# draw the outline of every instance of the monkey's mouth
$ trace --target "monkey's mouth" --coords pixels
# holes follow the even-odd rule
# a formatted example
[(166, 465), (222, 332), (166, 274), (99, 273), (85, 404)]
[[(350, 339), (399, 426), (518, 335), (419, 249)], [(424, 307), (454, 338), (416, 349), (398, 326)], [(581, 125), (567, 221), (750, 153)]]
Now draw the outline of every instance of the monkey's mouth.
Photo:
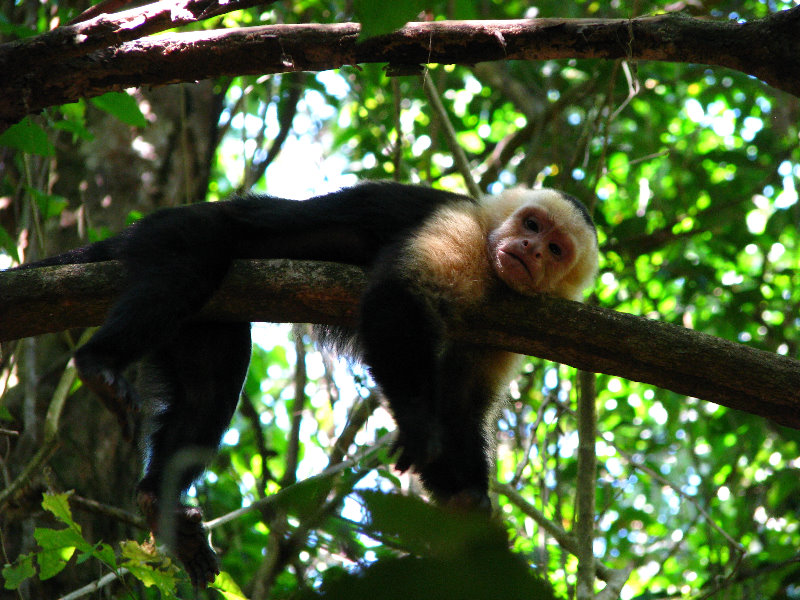
[(501, 256), (500, 259), (501, 264), (508, 261), (503, 259), (503, 257), (507, 257), (513, 259), (512, 264), (518, 263), (522, 267), (529, 277), (533, 280), (534, 278), (527, 263), (521, 258), (515, 254), (506, 250), (502, 249), (499, 252)]

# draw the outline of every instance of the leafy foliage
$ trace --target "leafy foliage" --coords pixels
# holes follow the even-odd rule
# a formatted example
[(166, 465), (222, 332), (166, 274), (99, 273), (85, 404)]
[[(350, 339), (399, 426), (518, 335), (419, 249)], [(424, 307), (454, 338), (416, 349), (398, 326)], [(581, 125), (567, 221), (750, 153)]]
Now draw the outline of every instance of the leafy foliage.
[(130, 572), (147, 587), (155, 586), (161, 593), (161, 597), (167, 599), (175, 598), (176, 574), (178, 570), (168, 558), (158, 554), (152, 546), (140, 545), (130, 541), (124, 542), (119, 558), (108, 544), (100, 543), (94, 545), (87, 541), (79, 524), (74, 521), (68, 502), (69, 494), (46, 494), (41, 506), (67, 527), (61, 529), (37, 528), (33, 535), (39, 547), (37, 551), (19, 556), (13, 565), (6, 565), (2, 572), (6, 589), (18, 589), (23, 581), (36, 575), (35, 561), (38, 568), (38, 579), (45, 580), (52, 578), (65, 569), (77, 551), (76, 563), (80, 565), (90, 559), (98, 560), (120, 577), (124, 571)]

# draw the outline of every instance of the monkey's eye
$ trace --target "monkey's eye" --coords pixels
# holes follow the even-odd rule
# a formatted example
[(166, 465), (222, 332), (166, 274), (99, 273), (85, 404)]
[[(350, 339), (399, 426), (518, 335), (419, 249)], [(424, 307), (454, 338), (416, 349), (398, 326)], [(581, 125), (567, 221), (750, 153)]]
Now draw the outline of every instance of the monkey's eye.
[(527, 218), (524, 223), (525, 227), (534, 232), (539, 232), (539, 226), (537, 222), (533, 219), (531, 218)]
[(562, 255), (562, 251), (561, 247), (554, 243), (552, 243), (548, 246), (550, 251), (554, 256), (559, 257)]

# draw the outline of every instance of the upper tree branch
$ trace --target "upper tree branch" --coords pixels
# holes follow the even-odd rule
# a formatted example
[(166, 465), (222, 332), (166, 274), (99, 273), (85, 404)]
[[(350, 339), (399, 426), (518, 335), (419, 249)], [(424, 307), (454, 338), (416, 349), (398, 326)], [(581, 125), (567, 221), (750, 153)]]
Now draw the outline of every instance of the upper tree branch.
[[(281, 25), (185, 33), (173, 33), (131, 40), (130, 23), (124, 26), (106, 15), (75, 25), (62, 27), (41, 36), (0, 46), (0, 71), (5, 81), (0, 92), (0, 129), (46, 107), (135, 86), (190, 82), (212, 77), (299, 71), (318, 71), (363, 63), (421, 64), (430, 63), (474, 64), (481, 61), (580, 58), (647, 60), (698, 63), (732, 68), (758, 77), (777, 88), (800, 95), (800, 6), (746, 23), (697, 19), (677, 14), (631, 19), (551, 19), (410, 23), (396, 32), (357, 42), (360, 27), (357, 23)], [(137, 35), (150, 32), (150, 20)], [(156, 31), (165, 26), (160, 20)]]
[[(581, 369), (615, 375), (651, 384), (769, 418), (800, 429), (800, 362), (684, 328), (614, 311), (545, 296), (526, 298), (509, 293), (490, 300), (491, 308), (482, 305), (466, 314), (460, 322), (452, 324), (450, 335), (457, 339), (486, 344), (575, 366)], [(358, 301), (365, 279), (358, 268), (330, 263), (287, 261), (236, 261), (221, 289), (203, 311), (202, 317), (215, 320), (309, 322), (354, 326)], [(117, 263), (99, 263), (0, 273), (0, 341), (100, 323), (124, 282)]]
[[(69, 58), (87, 55), (103, 48), (117, 46), (126, 42), (230, 12), (255, 6), (272, 4), (276, 0), (235, 0), (222, 4), (217, 0), (160, 0), (147, 5), (111, 14), (103, 14), (49, 31), (40, 35), (0, 45), (0, 71), (23, 73), (29, 69), (62, 62)], [(101, 4), (90, 7), (90, 11), (100, 8)]]

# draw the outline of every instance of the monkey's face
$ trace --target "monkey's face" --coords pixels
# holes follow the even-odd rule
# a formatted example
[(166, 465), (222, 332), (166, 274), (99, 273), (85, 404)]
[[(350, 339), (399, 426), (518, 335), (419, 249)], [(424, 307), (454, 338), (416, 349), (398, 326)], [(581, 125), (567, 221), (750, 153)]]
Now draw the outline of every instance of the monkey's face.
[(558, 222), (558, 216), (551, 213), (543, 203), (529, 203), (517, 210), (489, 234), (487, 242), (490, 263), (500, 280), (517, 292), (529, 295), (535, 293), (551, 293), (559, 291), (562, 279), (572, 268), (576, 260), (576, 240), (566, 225)]

